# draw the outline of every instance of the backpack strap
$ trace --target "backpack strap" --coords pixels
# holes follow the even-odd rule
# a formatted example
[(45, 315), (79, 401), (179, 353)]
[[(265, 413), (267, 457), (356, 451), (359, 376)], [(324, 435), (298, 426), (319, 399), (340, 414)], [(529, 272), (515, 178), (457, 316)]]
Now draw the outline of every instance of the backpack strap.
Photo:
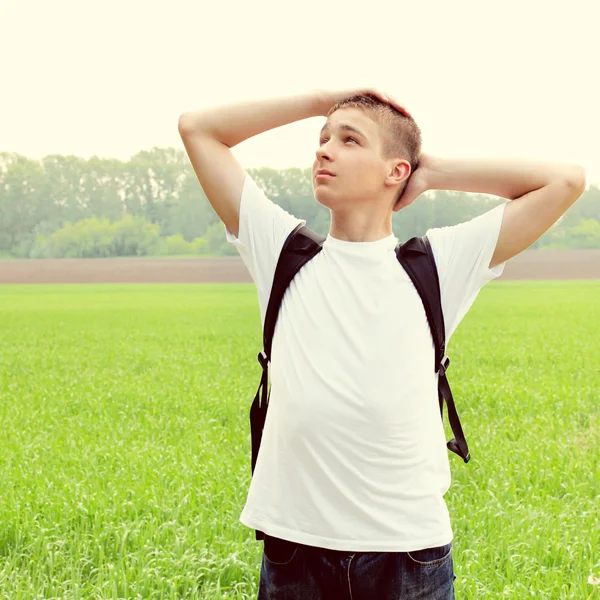
[(411, 279), (423, 303), (429, 324), (435, 347), (435, 354), (434, 371), (439, 374), (438, 381), (438, 395), (441, 415), (443, 419), (443, 403), (445, 399), (448, 409), (448, 418), (455, 437), (447, 443), (448, 449), (460, 456), (466, 464), (470, 459), (470, 455), (454, 402), (446, 374), (450, 361), (445, 352), (445, 327), (441, 299), (440, 283), (434, 256), (429, 240), (426, 235), (421, 237), (414, 237), (396, 247), (396, 254), (399, 261)]
[[(321, 250), (326, 237), (320, 235), (300, 223), (288, 236), (282, 248), (276, 267), (263, 327), (263, 349), (258, 355), (258, 360), (263, 370), (260, 384), (250, 410), (251, 439), (252, 455), (252, 474), (254, 472), (259, 450), (270, 397), (270, 388), (268, 392), (268, 366), (270, 362), (273, 337), (276, 323), (283, 297), (290, 283), (299, 270)], [(256, 529), (256, 540), (264, 540), (264, 533)]]

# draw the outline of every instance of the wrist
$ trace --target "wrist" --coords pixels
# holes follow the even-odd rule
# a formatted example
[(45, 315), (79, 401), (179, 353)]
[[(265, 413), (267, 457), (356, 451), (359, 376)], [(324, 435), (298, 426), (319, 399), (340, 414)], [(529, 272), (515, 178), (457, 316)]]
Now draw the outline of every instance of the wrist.
[(422, 154), (417, 171), (423, 170), (423, 179), (427, 190), (443, 189), (438, 186), (441, 184), (440, 177), (444, 170), (444, 159), (442, 158)]
[(331, 96), (326, 90), (322, 89), (317, 89), (313, 91), (313, 103), (315, 111), (318, 113), (318, 116), (326, 116), (330, 109), (333, 105), (335, 103)]

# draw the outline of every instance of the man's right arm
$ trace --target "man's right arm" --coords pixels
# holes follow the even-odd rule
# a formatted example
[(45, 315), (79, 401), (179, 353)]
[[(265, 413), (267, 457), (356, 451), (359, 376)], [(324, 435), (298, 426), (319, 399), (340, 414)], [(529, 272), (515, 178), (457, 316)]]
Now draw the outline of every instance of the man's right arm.
[(253, 101), (184, 113), (179, 117), (178, 128), (187, 153), (201, 186), (213, 208), (228, 230), (237, 237), (239, 236), (239, 214), (242, 188), (244, 183), (245, 171), (229, 149), (251, 137), (283, 125), (314, 116), (325, 116), (329, 107), (327, 99), (317, 90), (306, 94), (258, 101)]

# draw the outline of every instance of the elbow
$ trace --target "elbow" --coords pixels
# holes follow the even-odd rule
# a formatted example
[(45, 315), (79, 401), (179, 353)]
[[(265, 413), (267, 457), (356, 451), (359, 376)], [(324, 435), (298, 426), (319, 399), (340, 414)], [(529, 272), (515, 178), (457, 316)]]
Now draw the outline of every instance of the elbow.
[(201, 128), (203, 131), (207, 131), (206, 123), (201, 114), (200, 112), (185, 112), (180, 115), (178, 121), (178, 130), (181, 137), (189, 136), (189, 135), (197, 133)]
[(569, 182), (572, 188), (576, 190), (581, 194), (585, 191), (587, 186), (586, 175), (586, 169), (579, 165), (573, 165), (573, 173), (569, 177)]
[(202, 114), (196, 111), (197, 112), (188, 112), (180, 114), (178, 121), (178, 129), (180, 136), (184, 139), (191, 136), (195, 136), (201, 133), (207, 135), (213, 135), (207, 124), (207, 121)]
[(178, 123), (178, 131), (181, 137), (183, 137), (190, 134), (193, 129), (193, 120), (189, 113), (183, 113), (179, 116)]

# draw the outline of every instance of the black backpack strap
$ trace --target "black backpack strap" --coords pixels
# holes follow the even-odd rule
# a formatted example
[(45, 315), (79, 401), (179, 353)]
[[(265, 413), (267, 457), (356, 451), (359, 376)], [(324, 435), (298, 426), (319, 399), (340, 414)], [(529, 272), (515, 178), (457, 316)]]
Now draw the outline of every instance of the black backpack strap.
[[(309, 229), (306, 225), (300, 223), (288, 236), (282, 248), (276, 267), (263, 327), (263, 349), (258, 355), (258, 360), (263, 370), (260, 384), (250, 410), (251, 441), (252, 455), (251, 463), (252, 473), (254, 473), (267, 412), (270, 395), (268, 388), (268, 366), (270, 361), (273, 337), (279, 312), (284, 295), (290, 283), (299, 270), (320, 251), (326, 238)], [(264, 533), (256, 530), (256, 540), (264, 540)]]
[(448, 418), (455, 437), (447, 443), (448, 449), (460, 456), (467, 463), (470, 459), (470, 455), (454, 402), (446, 374), (450, 361), (445, 352), (445, 327), (442, 308), (439, 278), (432, 249), (427, 236), (412, 238), (396, 247), (396, 254), (399, 261), (411, 279), (423, 303), (435, 346), (435, 356), (434, 371), (439, 374), (438, 383), (438, 395), (441, 415), (443, 419), (443, 405), (444, 399), (448, 408)]

